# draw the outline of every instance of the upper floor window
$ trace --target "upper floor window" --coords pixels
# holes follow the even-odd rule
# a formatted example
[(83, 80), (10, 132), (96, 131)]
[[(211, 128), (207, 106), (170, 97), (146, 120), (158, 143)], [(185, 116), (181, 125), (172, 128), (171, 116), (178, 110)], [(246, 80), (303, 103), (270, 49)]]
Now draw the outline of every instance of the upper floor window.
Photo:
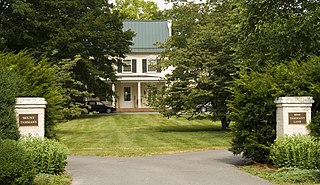
[(132, 72), (132, 61), (130, 60), (123, 60), (123, 67), (122, 65), (123, 69), (123, 72)]
[(136, 67), (137, 63), (137, 60), (135, 59), (126, 59), (124, 60), (123, 60), (121, 65), (118, 66), (118, 73), (136, 73), (137, 71)]
[(142, 68), (143, 73), (150, 73), (161, 72), (161, 70), (158, 66), (158, 62), (157, 59), (142, 59), (143, 64), (143, 68)]
[(156, 72), (157, 70), (157, 60), (153, 59), (154, 60), (148, 60), (147, 67), (147, 71), (150, 72)]

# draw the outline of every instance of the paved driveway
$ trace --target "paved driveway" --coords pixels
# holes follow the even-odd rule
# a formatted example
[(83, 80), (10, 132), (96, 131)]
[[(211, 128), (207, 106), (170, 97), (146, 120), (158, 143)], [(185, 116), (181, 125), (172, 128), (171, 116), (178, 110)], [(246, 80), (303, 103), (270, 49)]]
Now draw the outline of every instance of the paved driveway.
[(67, 171), (73, 176), (73, 185), (243, 185), (269, 185), (272, 183), (243, 172), (233, 165), (243, 162), (243, 158), (233, 156), (231, 152), (223, 149), (220, 150), (204, 151), (200, 152), (184, 153), (146, 157), (125, 158), (105, 157), (87, 157), (77, 156), (68, 158), (68, 162)]

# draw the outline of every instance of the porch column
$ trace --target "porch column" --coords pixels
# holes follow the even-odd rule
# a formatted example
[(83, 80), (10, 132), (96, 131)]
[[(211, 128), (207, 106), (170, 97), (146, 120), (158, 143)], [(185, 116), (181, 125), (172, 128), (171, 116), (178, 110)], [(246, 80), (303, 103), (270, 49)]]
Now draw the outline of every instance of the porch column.
[[(115, 103), (115, 95), (112, 95), (112, 106), (116, 107), (114, 106), (116, 106)], [(112, 83), (112, 90), (115, 94), (115, 85), (116, 84)]]
[(138, 82), (138, 108), (141, 108), (141, 82)]

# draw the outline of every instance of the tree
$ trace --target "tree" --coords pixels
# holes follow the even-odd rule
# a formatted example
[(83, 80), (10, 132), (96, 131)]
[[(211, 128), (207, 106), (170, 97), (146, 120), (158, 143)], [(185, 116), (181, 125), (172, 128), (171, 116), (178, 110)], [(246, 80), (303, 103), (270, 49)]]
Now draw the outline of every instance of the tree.
[(226, 129), (229, 125), (227, 102), (230, 98), (231, 94), (228, 89), (229, 84), (232, 79), (231, 75), (234, 71), (232, 56), (233, 52), (230, 41), (231, 33), (228, 24), (228, 15), (231, 11), (231, 5), (227, 2), (213, 2), (206, 4), (195, 4), (191, 3), (181, 6), (175, 5), (172, 13), (174, 18), (173, 28), (174, 34), (170, 41), (165, 46), (166, 50), (163, 56), (163, 61), (166, 65), (165, 67), (171, 66), (174, 67), (173, 73), (167, 76), (167, 84), (159, 94), (157, 100), (151, 104), (157, 106), (161, 112), (167, 116), (178, 115), (183, 112), (198, 116), (199, 108), (209, 102), (213, 105), (213, 110), (211, 115), (213, 119), (220, 119), (222, 124), (222, 128)]
[(320, 36), (320, 30), (318, 17), (320, 16), (320, 0), (304, 0), (288, 1), (284, 0), (276, 1), (253, 0), (247, 1), (237, 1), (237, 12), (234, 17), (238, 22), (237, 26), (238, 30), (237, 35), (238, 42), (236, 48), (237, 52), (236, 57), (241, 61), (241, 65), (245, 65), (254, 70), (260, 70), (268, 63), (274, 63), (288, 61), (295, 59), (303, 61), (311, 55), (319, 55), (320, 45), (318, 44)]
[(9, 71), (7, 67), (5, 65), (1, 64), (1, 58), (0, 60), (0, 92), (1, 96), (0, 103), (0, 139), (7, 139), (18, 140), (20, 136), (20, 135), (17, 123), (15, 111), (15, 99), (18, 94), (19, 90), (20, 81), (19, 76), (14, 73)]
[(162, 18), (162, 14), (157, 5), (155, 2), (146, 0), (115, 0), (115, 5), (113, 9), (119, 11), (120, 14), (124, 20), (155, 20), (160, 19)]
[(93, 92), (102, 97), (106, 95), (107, 86), (102, 79), (106, 79), (115, 80), (115, 74), (112, 65), (118, 63), (117, 58), (123, 57), (129, 50), (133, 33), (129, 31), (122, 32), (122, 24), (117, 11), (111, 10), (111, 5), (105, 0), (88, 1), (76, 0), (60, 0), (56, 1), (46, 0), (42, 1), (32, 0), (2, 0), (0, 3), (0, 50), (17, 52), (26, 49), (34, 54), (35, 58), (39, 58), (44, 55), (56, 64), (63, 59), (72, 59), (77, 55), (81, 56), (73, 70), (74, 78), (83, 83), (82, 90)]

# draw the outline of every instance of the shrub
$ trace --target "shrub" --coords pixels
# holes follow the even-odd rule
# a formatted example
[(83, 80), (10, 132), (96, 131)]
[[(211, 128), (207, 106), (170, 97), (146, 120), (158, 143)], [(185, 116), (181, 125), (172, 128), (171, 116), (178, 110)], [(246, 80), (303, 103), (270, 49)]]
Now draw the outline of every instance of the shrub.
[(316, 140), (311, 136), (305, 136), (297, 135), (288, 137), (290, 136), (281, 137), (277, 138), (275, 142), (272, 146), (270, 152), (270, 158), (274, 164), (278, 167), (293, 167), (303, 169), (320, 169), (320, 142)]
[(64, 172), (65, 167), (67, 163), (67, 149), (65, 146), (54, 140), (31, 137), (27, 137), (19, 140), (20, 145), (24, 147), (31, 155), (32, 156), (32, 160), (35, 164), (35, 169), (37, 173), (58, 174)]
[(15, 106), (15, 99), (18, 93), (19, 87), (19, 80), (18, 76), (8, 70), (5, 66), (0, 64), (0, 92), (1, 96), (0, 101), (0, 139), (9, 139), (18, 140), (20, 136), (19, 131), (17, 124), (15, 110), (14, 112)]
[(276, 137), (275, 131), (276, 125), (276, 121), (275, 116), (276, 108), (273, 102), (275, 98), (275, 91), (271, 77), (267, 74), (253, 73), (249, 75), (245, 73), (239, 74), (240, 78), (235, 81), (235, 85), (232, 90), (234, 94), (234, 100), (228, 104), (232, 111), (232, 118), (236, 121), (231, 128), (234, 136), (232, 143), (232, 147), (230, 150), (235, 154), (242, 154), (245, 158), (250, 158), (255, 161), (263, 163), (268, 161), (269, 152), (269, 148)]
[(34, 170), (34, 166), (32, 162), (31, 157), (26, 151), (23, 147), (19, 146), (17, 142), (13, 140), (0, 140), (0, 184), (9, 184), (7, 185), (15, 184), (19, 185), (24, 184), (31, 184), (36, 174)]

